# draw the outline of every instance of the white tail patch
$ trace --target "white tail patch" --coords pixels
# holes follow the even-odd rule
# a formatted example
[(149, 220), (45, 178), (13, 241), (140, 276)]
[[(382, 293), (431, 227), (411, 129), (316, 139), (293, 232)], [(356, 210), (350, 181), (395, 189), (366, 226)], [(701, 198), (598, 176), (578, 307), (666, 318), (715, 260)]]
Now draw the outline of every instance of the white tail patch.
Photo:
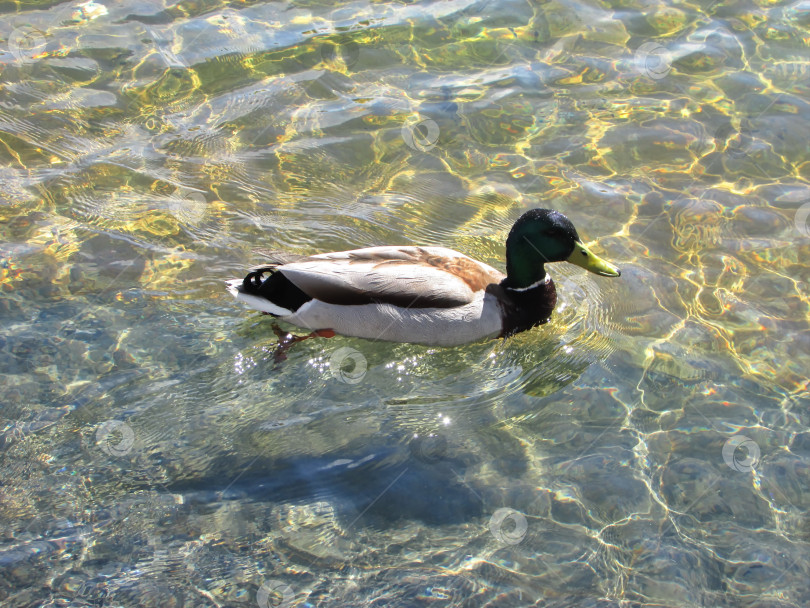
[(281, 317), (292, 314), (293, 311), (276, 305), (267, 299), (258, 296), (242, 293), (239, 289), (243, 283), (243, 279), (234, 279), (226, 281), (228, 291), (234, 296), (236, 300), (241, 302), (250, 308), (275, 315)]

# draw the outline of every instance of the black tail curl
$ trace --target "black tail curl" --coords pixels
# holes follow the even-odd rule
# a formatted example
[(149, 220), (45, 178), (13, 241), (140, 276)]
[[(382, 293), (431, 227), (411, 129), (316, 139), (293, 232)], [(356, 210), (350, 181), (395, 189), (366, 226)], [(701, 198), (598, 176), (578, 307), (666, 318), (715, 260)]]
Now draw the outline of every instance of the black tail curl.
[(268, 272), (272, 275), (274, 268), (272, 267), (261, 267), (248, 273), (244, 279), (242, 285), (243, 292), (252, 295), (262, 296), (261, 291), (264, 280), (263, 279), (263, 275)]

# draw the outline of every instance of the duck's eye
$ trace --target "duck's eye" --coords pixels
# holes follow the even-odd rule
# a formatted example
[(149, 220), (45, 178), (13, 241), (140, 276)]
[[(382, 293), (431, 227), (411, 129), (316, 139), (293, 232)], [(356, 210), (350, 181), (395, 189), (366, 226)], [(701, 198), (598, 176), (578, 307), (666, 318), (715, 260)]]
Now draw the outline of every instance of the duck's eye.
[(587, 254), (585, 250), (581, 250), (581, 252), (583, 256), (587, 257)]

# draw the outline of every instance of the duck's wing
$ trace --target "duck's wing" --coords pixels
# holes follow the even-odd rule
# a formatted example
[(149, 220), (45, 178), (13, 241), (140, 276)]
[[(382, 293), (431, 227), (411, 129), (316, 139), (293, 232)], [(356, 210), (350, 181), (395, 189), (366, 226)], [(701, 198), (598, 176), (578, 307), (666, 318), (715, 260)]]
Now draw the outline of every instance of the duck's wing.
[(439, 247), (375, 247), (363, 249), (317, 255), (276, 267), (277, 271), (310, 297), (326, 303), (348, 305), (375, 303), (387, 303), (401, 307), (418, 308), (433, 307), (448, 308), (468, 304), (490, 284), (500, 282), (505, 276), (491, 267), (450, 249)]

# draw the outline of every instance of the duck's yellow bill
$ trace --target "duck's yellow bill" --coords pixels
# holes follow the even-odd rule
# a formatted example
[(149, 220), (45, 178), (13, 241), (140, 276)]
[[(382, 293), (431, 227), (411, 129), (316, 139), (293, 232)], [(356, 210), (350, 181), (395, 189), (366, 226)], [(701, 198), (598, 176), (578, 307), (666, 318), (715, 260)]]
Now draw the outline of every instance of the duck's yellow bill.
[(601, 276), (616, 277), (621, 276), (621, 271), (615, 266), (593, 254), (583, 243), (577, 241), (574, 250), (567, 260), (569, 262)]

